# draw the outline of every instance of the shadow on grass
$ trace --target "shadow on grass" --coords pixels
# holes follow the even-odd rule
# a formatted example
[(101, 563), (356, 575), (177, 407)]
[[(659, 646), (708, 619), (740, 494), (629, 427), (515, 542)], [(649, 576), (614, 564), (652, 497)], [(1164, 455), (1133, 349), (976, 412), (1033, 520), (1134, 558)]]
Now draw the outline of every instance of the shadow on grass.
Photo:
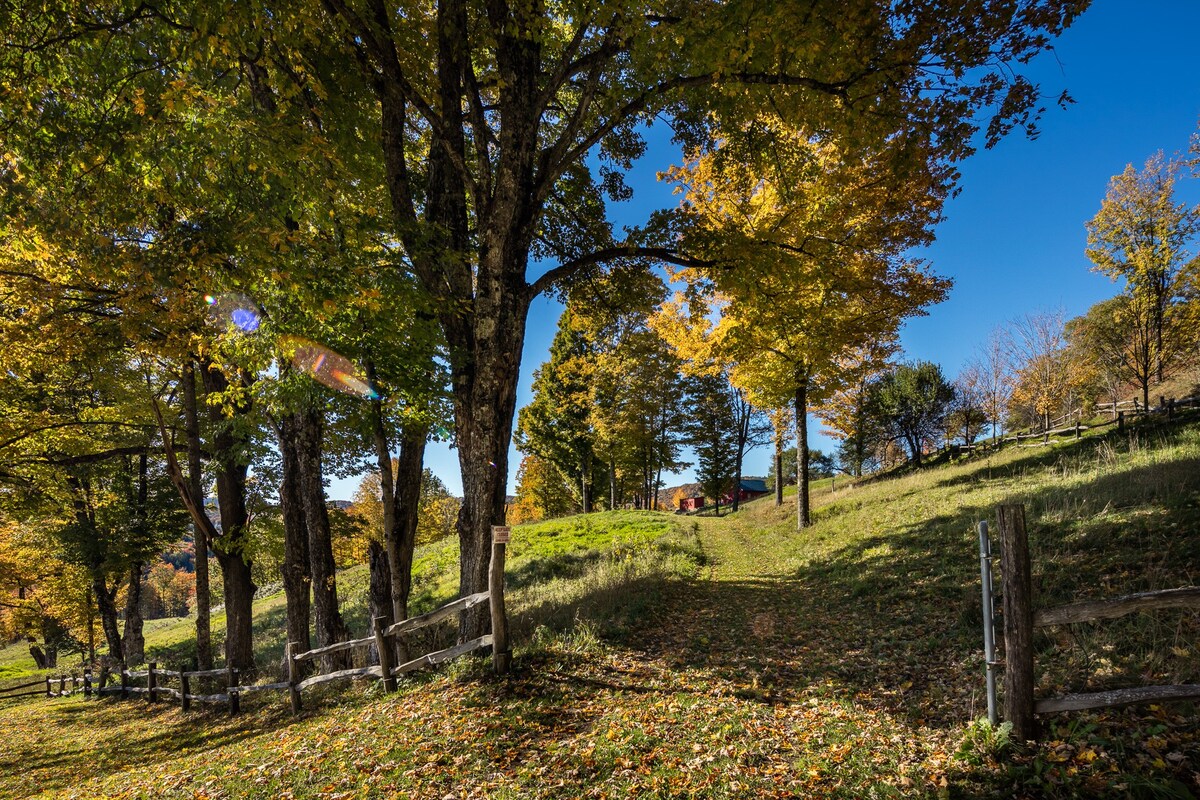
[[(795, 700), (813, 691), (835, 691), (916, 724), (944, 729), (957, 728), (983, 713), (983, 664), (976, 521), (994, 514), (991, 507), (966, 505), (953, 512), (880, 535), (860, 537), (808, 562), (780, 580), (697, 581), (669, 591), (633, 635), (636, 644), (679, 665), (710, 670), (723, 680), (755, 684), (754, 694), (767, 701)], [(1186, 458), (1100, 476), (1069, 492), (1053, 485), (998, 501), (1025, 504), (1033, 564), (1036, 608), (1079, 598), (1189, 585), (1200, 570), (1200, 458)], [(1139, 621), (1113, 628), (1111, 636), (1046, 631), (1037, 637), (1043, 688), (1058, 690), (1064, 681), (1082, 682), (1073, 689), (1142, 684), (1163, 675), (1146, 673), (1162, 668), (1170, 682), (1200, 674), (1200, 653), (1167, 663), (1150, 657), (1150, 652), (1195, 640), (1196, 619), (1175, 619), (1160, 625)], [(1054, 466), (1056, 453), (1020, 460), (1014, 469)], [(1103, 512), (1131, 508), (1130, 517)]]

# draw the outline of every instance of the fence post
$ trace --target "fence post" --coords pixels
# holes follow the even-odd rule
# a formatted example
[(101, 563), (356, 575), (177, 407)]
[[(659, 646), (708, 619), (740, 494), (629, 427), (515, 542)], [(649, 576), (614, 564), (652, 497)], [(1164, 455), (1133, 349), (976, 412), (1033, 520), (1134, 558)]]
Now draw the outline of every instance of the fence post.
[(236, 715), (240, 709), (240, 699), (238, 694), (235, 690), (238, 678), (238, 670), (231, 665), (227, 666), (227, 674), (229, 706), (229, 712), (230, 716)]
[(287, 665), (287, 677), (290, 702), (293, 715), (299, 714), (302, 709), (301, 693), (298, 688), (299, 676), (299, 671), (295, 656), (296, 642), (288, 642), (285, 649), (285, 654)]
[(101, 663), (98, 685), (97, 696), (103, 696), (103, 689), (106, 688), (107, 683), (109, 666), (105, 661)]
[(1081, 437), (1081, 424), (1077, 419), (1075, 426), (1075, 437), (1078, 441)]
[(511, 662), (511, 653), (508, 640), (508, 625), (504, 600), (504, 574), (506, 547), (510, 534), (510, 528), (506, 526), (492, 526), (493, 540), (491, 558), (489, 569), (489, 585), (493, 646), (493, 667), (496, 674), (504, 674), (508, 672)]
[(978, 528), (980, 547), (980, 556), (984, 645), (987, 707), (989, 723), (993, 726), (997, 725), (995, 655), (991, 561), (992, 557), (987, 520), (979, 521)]
[(59, 682), (59, 696), (66, 696), (66, 676), (60, 673)]
[(396, 679), (392, 672), (394, 666), (394, 651), (384, 633), (384, 627), (386, 623), (385, 617), (378, 616), (373, 618), (374, 633), (381, 671), (381, 675), (385, 691), (394, 692), (397, 687)]
[(190, 710), (190, 701), (189, 697), (190, 689), (190, 679), (187, 672), (188, 666), (186, 663), (179, 664), (181, 700), (181, 711), (186, 712)]
[(1175, 415), (1175, 398), (1171, 398), (1167, 404), (1167, 416), (1168, 420), (1172, 420)]
[(85, 698), (92, 696), (92, 676), (91, 667), (89, 666), (84, 668), (83, 677), (83, 690)]
[(1004, 701), (1004, 716), (1013, 726), (1014, 737), (1020, 741), (1036, 738), (1033, 691), (1034, 685), (1033, 671), (1031, 573), (1024, 510), (1023, 505), (1002, 505), (997, 507), (997, 520), (1000, 531), (1002, 550), (1001, 556), (1005, 650)]
[(122, 665), (121, 668), (121, 681), (122, 699), (128, 699), (129, 695), (130, 681), (127, 668)]
[(1125, 428), (1125, 414), (1123, 410), (1118, 412), (1117, 419), (1117, 429), (1119, 433), (1123, 433)]
[(46, 680), (46, 693), (47, 697), (53, 696), (52, 687), (52, 678), (48, 675), (45, 680)]
[(152, 703), (157, 702), (157, 685), (156, 666), (157, 662), (152, 661), (148, 663), (148, 702)]

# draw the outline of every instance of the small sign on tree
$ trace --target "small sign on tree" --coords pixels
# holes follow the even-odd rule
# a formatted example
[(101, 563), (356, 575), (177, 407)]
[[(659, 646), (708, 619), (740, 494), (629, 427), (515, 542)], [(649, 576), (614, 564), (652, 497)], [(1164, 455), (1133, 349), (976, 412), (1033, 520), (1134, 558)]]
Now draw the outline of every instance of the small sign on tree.
[(492, 526), (493, 544), (507, 544), (510, 538), (511, 526)]

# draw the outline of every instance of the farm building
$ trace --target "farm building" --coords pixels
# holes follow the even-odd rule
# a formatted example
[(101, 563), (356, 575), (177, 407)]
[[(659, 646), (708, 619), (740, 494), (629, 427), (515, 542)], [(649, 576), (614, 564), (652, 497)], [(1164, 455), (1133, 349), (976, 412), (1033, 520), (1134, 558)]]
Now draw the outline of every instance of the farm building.
[[(763, 496), (769, 493), (765, 480), (761, 479), (744, 479), (740, 481), (738, 498), (739, 502), (750, 500)], [(730, 504), (734, 501), (732, 492), (728, 492), (721, 499), (722, 504)]]

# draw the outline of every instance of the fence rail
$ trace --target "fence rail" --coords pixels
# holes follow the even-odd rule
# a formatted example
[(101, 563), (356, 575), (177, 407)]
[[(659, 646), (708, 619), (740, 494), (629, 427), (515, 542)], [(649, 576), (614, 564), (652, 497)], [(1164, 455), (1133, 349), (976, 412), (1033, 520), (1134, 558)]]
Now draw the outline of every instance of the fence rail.
[(996, 508), (1001, 541), (1005, 651), (1004, 700), (1005, 719), (1013, 723), (1014, 735), (1021, 739), (1033, 739), (1037, 733), (1035, 715), (1154, 702), (1200, 699), (1200, 685), (1143, 686), (1092, 693), (1068, 694), (1053, 698), (1034, 699), (1034, 628), (1118, 618), (1136, 612), (1176, 608), (1200, 609), (1200, 586), (1139, 593), (1111, 599), (1081, 601), (1035, 611), (1032, 606), (1031, 571), (1023, 505), (1007, 505)]
[[(88, 696), (118, 695), (124, 698), (143, 696), (152, 703), (166, 697), (178, 700), (183, 710), (188, 710), (192, 702), (228, 704), (230, 715), (238, 713), (241, 695), (266, 691), (288, 691), (294, 714), (301, 710), (301, 691), (335, 681), (373, 678), (382, 680), (387, 691), (395, 691), (397, 677), (416, 670), (436, 666), (489, 646), (493, 649), (493, 667), (500, 675), (508, 670), (510, 659), (504, 598), (504, 568), (508, 528), (494, 527), (488, 590), (457, 599), (433, 611), (389, 625), (383, 617), (373, 619), (375, 632), (372, 636), (340, 642), (297, 653), (296, 643), (287, 643), (286, 654), (287, 680), (265, 684), (239, 684), (239, 671), (234, 668), (196, 670), (159, 668), (157, 662), (150, 662), (144, 670), (121, 670), (113, 675), (121, 681), (119, 685), (108, 685), (109, 671), (102, 668), (97, 686), (93, 687), (91, 672), (84, 672), (81, 690)], [(492, 632), (482, 636), (395, 665), (395, 653), (406, 635), (484, 603), (489, 603)], [(301, 679), (302, 664), (333, 654), (372, 646), (376, 647), (380, 664), (371, 666), (335, 670)], [(26, 685), (46, 687), (30, 694), (61, 696), (75, 693), (78, 678), (63, 676), (56, 679), (48, 678)], [(192, 692), (193, 682), (205, 679), (224, 680), (223, 691), (214, 693)], [(0, 691), (0, 700), (8, 696), (4, 692), (27, 687), (23, 686)], [(178, 681), (178, 688), (164, 685), (165, 680)], [(146, 680), (146, 686), (133, 686), (133, 680)], [(53, 692), (53, 681), (59, 682), (59, 692)], [(72, 681), (72, 690), (65, 689), (67, 680)]]

